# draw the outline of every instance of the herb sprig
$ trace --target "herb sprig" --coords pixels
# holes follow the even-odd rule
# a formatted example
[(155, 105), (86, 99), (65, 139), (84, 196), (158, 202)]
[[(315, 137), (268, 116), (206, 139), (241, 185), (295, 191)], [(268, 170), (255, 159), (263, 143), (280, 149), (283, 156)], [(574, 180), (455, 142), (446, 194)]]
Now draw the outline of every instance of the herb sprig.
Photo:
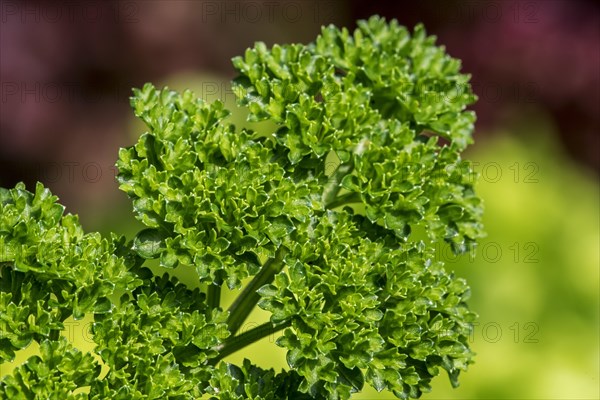
[[(147, 227), (130, 240), (114, 234), (107, 238), (83, 231), (75, 216), (64, 214), (64, 209), (41, 183), (32, 194), (22, 185), (0, 191), (0, 362), (7, 362), (34, 340), (40, 344), (40, 356), (33, 356), (0, 382), (0, 398), (123, 399), (194, 399), (206, 395), (221, 399), (347, 399), (367, 383), (379, 391), (387, 389), (400, 398), (419, 397), (442, 368), (447, 372), (453, 385), (472, 360), (468, 339), (475, 316), (465, 304), (470, 292), (464, 280), (447, 271), (433, 250), (444, 241), (458, 254), (470, 250), (482, 235), (480, 199), (473, 192), (472, 167), (459, 156), (470, 142), (475, 115), (465, 108), (476, 100), (458, 60), (449, 57), (419, 25), (412, 34), (396, 22), (374, 17), (359, 23), (355, 32), (326, 26), (314, 43), (268, 46), (258, 43), (232, 62), (239, 75), (232, 84), (240, 106), (247, 108), (249, 121), (270, 121), (273, 125), (257, 124), (257, 130), (238, 129), (227, 121), (229, 113), (222, 102), (206, 103), (187, 91), (181, 94), (147, 84), (133, 93), (132, 108), (148, 128), (135, 145), (119, 151), (118, 182), (132, 200), (135, 215)], [(240, 367), (226, 362), (225, 357), (270, 334), (278, 334), (277, 345), (287, 350), (288, 372), (263, 371), (247, 360)], [(60, 335), (67, 317), (80, 318), (93, 313), (94, 354), (80, 352)], [(153, 259), (164, 269), (194, 269), (204, 289), (192, 289), (168, 274), (156, 276), (145, 264)], [(269, 321), (241, 334), (240, 329), (256, 305), (272, 314)], [(223, 284), (240, 294), (227, 310), (220, 303)], [(104, 377), (98, 357), (109, 372)]]

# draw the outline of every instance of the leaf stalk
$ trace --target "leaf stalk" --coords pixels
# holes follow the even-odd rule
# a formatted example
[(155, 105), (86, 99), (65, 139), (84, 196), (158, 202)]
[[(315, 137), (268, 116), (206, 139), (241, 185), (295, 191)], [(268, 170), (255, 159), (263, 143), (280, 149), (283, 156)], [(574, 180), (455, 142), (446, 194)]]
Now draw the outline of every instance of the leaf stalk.
[(273, 281), (274, 277), (283, 267), (283, 260), (288, 251), (282, 244), (275, 253), (275, 257), (268, 260), (263, 266), (259, 272), (248, 285), (247, 285), (229, 308), (228, 327), (231, 335), (235, 335), (260, 299), (260, 295), (256, 292), (260, 287)]

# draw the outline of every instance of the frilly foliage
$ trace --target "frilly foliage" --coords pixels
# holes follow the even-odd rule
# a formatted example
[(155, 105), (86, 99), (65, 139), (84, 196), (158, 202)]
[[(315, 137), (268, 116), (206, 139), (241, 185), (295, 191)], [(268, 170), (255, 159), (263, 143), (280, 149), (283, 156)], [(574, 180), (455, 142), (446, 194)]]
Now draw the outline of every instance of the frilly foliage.
[[(249, 121), (272, 121), (275, 131), (237, 129), (227, 121), (229, 112), (221, 102), (207, 104), (188, 91), (182, 95), (147, 84), (132, 97), (132, 107), (148, 128), (135, 145), (119, 151), (119, 187), (131, 197), (137, 218), (147, 227), (131, 240), (83, 233), (76, 217), (69, 215), (40, 183), (32, 194), (22, 186), (0, 192), (0, 362), (5, 362), (33, 341), (40, 343), (42, 355), (33, 357), (0, 382), (1, 398), (122, 399), (195, 399), (204, 395), (221, 399), (347, 399), (367, 383), (377, 390), (391, 390), (398, 398), (419, 397), (441, 369), (447, 372), (453, 384), (472, 361), (468, 341), (474, 314), (467, 309), (468, 286), (433, 259), (435, 245), (446, 241), (456, 253), (468, 251), (482, 235), (480, 199), (473, 192), (473, 171), (459, 155), (471, 141), (474, 114), (464, 109), (475, 100), (458, 60), (450, 58), (419, 25), (412, 34), (394, 22), (375, 17), (361, 22), (354, 32), (327, 26), (313, 44), (266, 47), (262, 42), (232, 61), (239, 74), (233, 84), (240, 105), (247, 108)], [(264, 371), (247, 360), (239, 367), (223, 361), (226, 356), (265, 335), (280, 332), (277, 345), (286, 349), (289, 371)], [(93, 313), (94, 356), (80, 352), (59, 336), (67, 317), (80, 318)], [(144, 266), (145, 260), (156, 260), (164, 268), (193, 268), (204, 290), (189, 288), (166, 274), (160, 277)], [(270, 321), (246, 333), (237, 332), (255, 304), (271, 313)], [(222, 284), (236, 291), (249, 276), (251, 280), (227, 311), (218, 304)], [(109, 370), (103, 377), (100, 362)]]

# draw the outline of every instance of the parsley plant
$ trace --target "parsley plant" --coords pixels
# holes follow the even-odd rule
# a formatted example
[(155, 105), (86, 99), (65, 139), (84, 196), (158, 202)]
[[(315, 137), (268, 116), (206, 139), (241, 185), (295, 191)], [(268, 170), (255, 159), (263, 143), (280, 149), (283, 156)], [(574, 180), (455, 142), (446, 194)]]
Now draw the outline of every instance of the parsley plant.
[[(30, 194), (22, 183), (11, 189), (0, 189), (0, 363), (13, 359), (16, 352), (37, 340), (41, 351), (0, 381), (0, 397), (7, 399), (268, 399), (347, 399), (367, 383), (379, 391), (390, 390), (399, 398), (418, 397), (430, 388), (430, 380), (444, 369), (453, 384), (472, 361), (468, 341), (474, 315), (466, 306), (469, 290), (464, 280), (447, 271), (435, 255), (436, 246), (446, 242), (456, 254), (470, 250), (481, 235), (481, 201), (474, 193), (471, 166), (459, 156), (471, 140), (475, 114), (464, 109), (476, 99), (457, 60), (449, 57), (419, 25), (412, 34), (396, 22), (376, 17), (360, 22), (353, 33), (329, 25), (313, 43), (271, 47), (259, 43), (232, 61), (239, 75), (232, 83), (240, 105), (247, 109), (249, 121), (271, 121), (255, 130), (238, 129), (227, 121), (229, 112), (221, 102), (206, 103), (187, 91), (181, 94), (147, 84), (132, 97), (132, 108), (148, 129), (134, 146), (120, 150), (118, 162), (120, 188), (131, 197), (136, 216), (147, 227), (130, 240), (115, 234), (84, 233), (75, 215), (68, 215), (42, 183)], [(287, 350), (288, 371), (262, 370), (247, 360), (241, 365), (231, 365), (224, 358), (261, 338), (276, 333), (277, 345)], [(82, 353), (61, 335), (67, 317), (81, 318), (93, 313), (94, 353)], [(201, 287), (193, 289), (168, 274), (160, 276), (147, 267), (152, 262), (165, 269), (193, 269)], [(242, 333), (243, 323), (256, 305), (272, 314), (268, 322)], [(239, 295), (229, 308), (220, 307), (221, 289), (225, 285)]]

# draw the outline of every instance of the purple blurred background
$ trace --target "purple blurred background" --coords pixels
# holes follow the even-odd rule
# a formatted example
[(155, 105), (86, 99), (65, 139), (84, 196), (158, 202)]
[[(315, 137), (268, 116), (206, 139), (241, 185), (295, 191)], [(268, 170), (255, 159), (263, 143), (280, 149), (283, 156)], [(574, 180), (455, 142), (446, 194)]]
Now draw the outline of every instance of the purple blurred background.
[(564, 149), (583, 167), (597, 174), (600, 170), (599, 144), (600, 122), (600, 2), (579, 0), (497, 1), (454, 1), (386, 2), (301, 0), (297, 1), (40, 1), (20, 1), (0, 0), (1, 25), (0, 34), (0, 187), (10, 187), (21, 180), (31, 187), (38, 179), (51, 188), (71, 212), (83, 213), (104, 203), (104, 210), (123, 200), (114, 183), (114, 165), (119, 147), (131, 144), (131, 113), (128, 102), (131, 89), (149, 81), (159, 85), (170, 77), (183, 73), (199, 73), (231, 79), (235, 76), (229, 60), (260, 39), (268, 44), (313, 41), (322, 26), (330, 23), (353, 28), (356, 20), (375, 14), (397, 19), (411, 29), (417, 22), (423, 22), (430, 34), (435, 34), (451, 55), (463, 60), (463, 70), (473, 75), (472, 84), (480, 99), (474, 108), (479, 115), (475, 140), (510, 128), (515, 123), (526, 123), (532, 114), (547, 113), (557, 130)]

